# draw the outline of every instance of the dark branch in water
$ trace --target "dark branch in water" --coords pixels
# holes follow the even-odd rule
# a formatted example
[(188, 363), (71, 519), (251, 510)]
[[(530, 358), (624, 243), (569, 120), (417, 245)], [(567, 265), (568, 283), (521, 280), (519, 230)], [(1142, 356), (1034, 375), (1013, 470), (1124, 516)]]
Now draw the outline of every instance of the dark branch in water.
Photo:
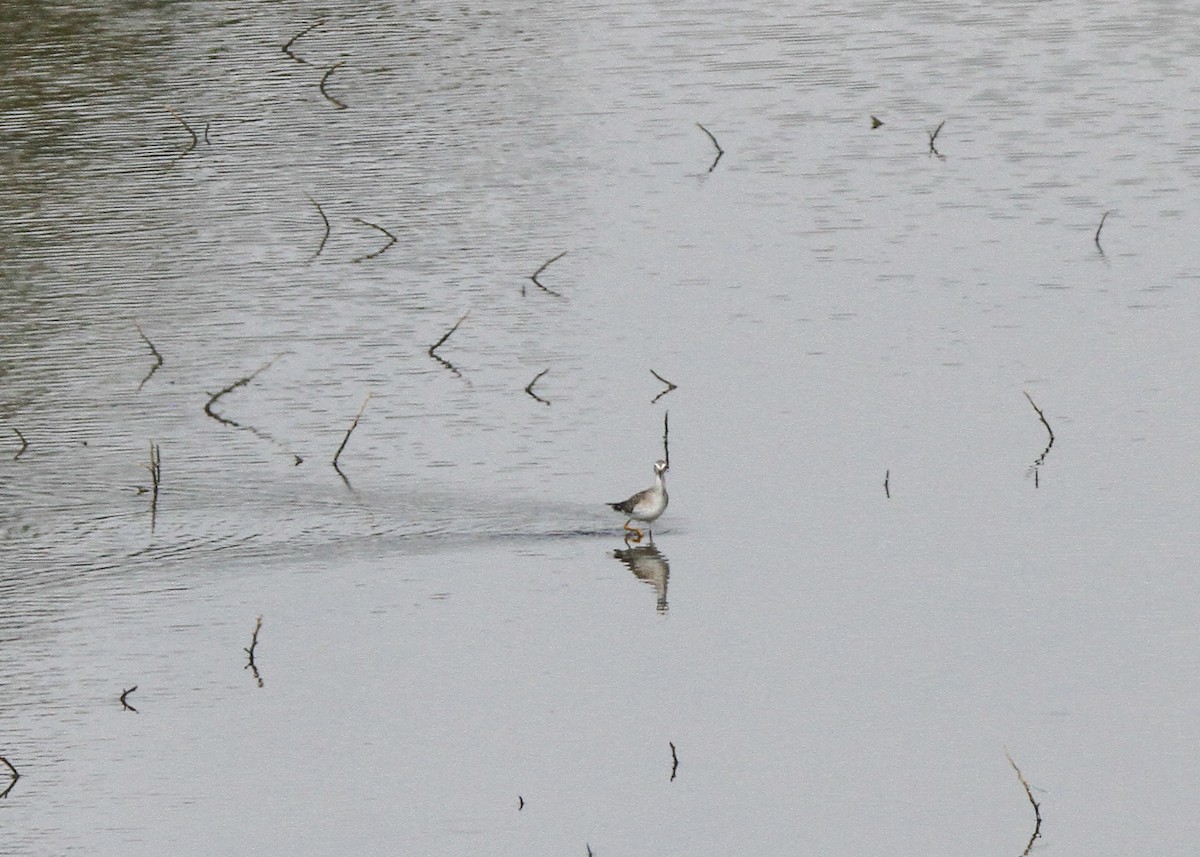
[(353, 260), (355, 262), (360, 262), (374, 258), (382, 254), (397, 242), (397, 238), (386, 229), (374, 223), (355, 217), (352, 219), (359, 223), (373, 228), (381, 232), (389, 238), (388, 242), (383, 247), (376, 251)]
[(940, 158), (944, 159), (944, 157), (936, 148), (935, 143), (936, 139), (946, 122), (946, 120), (943, 120), (932, 133), (929, 134), (929, 149), (930, 153)]
[(279, 358), (274, 358), (257, 369), (249, 375), (239, 379), (211, 396), (204, 408), (204, 412), (210, 417), (223, 424), (236, 428), (242, 428), (241, 424), (222, 416), (214, 411), (213, 407), (220, 398), (238, 388), (246, 385), (273, 364)]
[(1035, 488), (1039, 486), (1039, 470), (1054, 443), (1055, 437), (1053, 432), (1041, 409), (1036, 404), (1027, 392), (1023, 391), (1025, 396), (1037, 414), (1041, 422), (1048, 432), (1049, 440), (1047, 445), (1040, 455), (1031, 466), (1035, 479)]
[(1039, 803), (1034, 799), (1031, 788), (1019, 768), (1005, 748), (1005, 755), (1016, 774), (1035, 812), (1035, 827), (1022, 857), (1027, 857), (1031, 850), (1035, 841), (1039, 838), (1042, 820)]
[(677, 385), (661, 376), (652, 369), (650, 369), (651, 374), (659, 381), (668, 387), (662, 391), (652, 400), (651, 404), (655, 403), (664, 396), (675, 389), (677, 389)]
[(1105, 255), (1100, 242), (1100, 234), (1106, 220), (1110, 213), (1110, 211), (1106, 211), (1102, 216), (1094, 236), (1094, 241), (1101, 255)]
[(164, 360), (162, 355), (146, 335), (139, 324), (135, 319), (134, 323), (139, 335), (149, 348), (156, 361), (147, 374), (142, 380), (137, 389), (138, 393), (158, 369), (164, 365)]
[(455, 323), (438, 341), (429, 347), (427, 353), (433, 358), (444, 365), (458, 377), (462, 377), (461, 372), (449, 362), (435, 353), (438, 348), (454, 333), (469, 314), (469, 309)]
[(119, 698), (124, 710), (133, 711), (134, 713), (138, 713), (136, 708), (129, 704), (127, 700), (127, 695), (137, 690), (137, 686), (135, 685), (130, 688), (123, 691)]
[(664, 412), (664, 433), (663, 437), (664, 451), (664, 459), (669, 469), (669, 448), (668, 444), (669, 434), (669, 412)]
[(19, 429), (14, 427), (13, 430), (16, 435), (21, 442), (21, 446), (17, 453), (13, 457), (14, 461), (20, 458), (23, 453), (25, 452), (29, 445), (27, 441)]
[(870, 115), (871, 123), (871, 129), (874, 130), (883, 125), (884, 123), (874, 115)]
[(307, 61), (293, 53), (290, 49), (293, 44), (299, 39), (316, 28), (324, 24), (326, 19), (320, 19), (295, 35), (282, 47), (282, 51), (288, 56), (295, 61), (302, 64), (307, 64)]
[(674, 781), (676, 777), (676, 774), (679, 763), (676, 751), (676, 748), (673, 742), (669, 742), (672, 758), (672, 767), (670, 781)]
[(306, 194), (307, 198), (315, 207), (324, 224), (324, 233), (317, 249), (312, 258), (314, 259), (320, 255), (323, 250), (330, 235), (331, 230), (330, 223), (320, 204), (311, 196)]
[(518, 807), (519, 811), (523, 810), (524, 802), (522, 795), (518, 795), (519, 802)]
[(332, 466), (340, 473), (340, 469), (338, 466), (338, 460), (342, 452), (346, 446), (352, 433), (358, 424), (372, 395), (369, 391), (360, 409), (354, 418), (334, 456), (332, 462)]
[(191, 142), (189, 146), (168, 164), (168, 169), (178, 161), (197, 148), (198, 142), (198, 136), (192, 127), (184, 120), (182, 116), (169, 106), (165, 106), (166, 110), (178, 121), (189, 134), (191, 138)]
[(148, 468), (152, 478), (151, 515), (152, 533), (156, 526), (157, 505), (159, 495), (161, 475), (161, 456), (159, 447), (155, 442), (150, 441)]
[[(530, 280), (541, 289), (556, 297), (565, 298), (562, 294), (549, 288), (539, 281), (539, 277), (548, 267), (566, 255), (568, 251), (564, 251), (547, 261), (530, 276)], [(524, 288), (521, 293), (524, 294)]]
[(262, 617), (258, 616), (256, 621), (256, 625), (252, 635), (251, 645), (243, 650), (248, 654), (248, 661), (244, 668), (251, 670), (260, 688), (264, 687), (264, 682), (260, 675), (255, 662), (255, 650), (257, 645), (259, 632), (262, 626)]
[(890, 481), (890, 469), (885, 471), (885, 479), (883, 483), (883, 487), (885, 488), (885, 495), (887, 499), (890, 499), (890, 489), (889, 485)]
[(536, 382), (551, 370), (548, 368), (538, 373), (529, 383), (524, 389), (526, 393), (536, 400), (549, 406), (551, 403), (534, 393), (532, 388)]
[(11, 782), (0, 795), (0, 799), (7, 797), (21, 776), (17, 770), (8, 759), (4, 757), (0, 757), (0, 761), (7, 767), (12, 776)]
[(715, 137), (706, 127), (699, 123), (696, 123), (697, 127), (705, 133), (709, 138), (717, 151), (716, 157), (708, 169), (709, 173), (713, 172), (718, 163), (725, 152), (720, 145)]
[(325, 87), (329, 78), (336, 70), (345, 65), (345, 62), (338, 62), (327, 69), (322, 78), (319, 85), (319, 89), (322, 95), (339, 109), (347, 109), (347, 105), (329, 94)]

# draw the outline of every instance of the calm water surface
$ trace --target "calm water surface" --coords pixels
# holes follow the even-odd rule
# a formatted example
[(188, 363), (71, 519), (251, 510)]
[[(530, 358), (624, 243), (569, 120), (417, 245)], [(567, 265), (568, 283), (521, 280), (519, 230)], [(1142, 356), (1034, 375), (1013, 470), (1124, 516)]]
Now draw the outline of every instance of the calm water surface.
[[(96, 3), (7, 3), (0, 12), (0, 591), (0, 751), (22, 774), (0, 807), (10, 853), (51, 854), (890, 854), (1023, 853), (1035, 816), (1005, 751), (1019, 764), (1045, 819), (1031, 848), (1063, 855), (1196, 853), (1200, 762), (1197, 499), (1198, 229), (1200, 41), (1191, 10), (1175, 4), (808, 4), (804, 9), (677, 2), (537, 5)], [(649, 549), (627, 547), (605, 505), (650, 484), (668, 410), (671, 504)], [(152, 517), (151, 443), (161, 451), (161, 486)], [(334, 470), (329, 464), (368, 394), (367, 405)], [(257, 616), (256, 676), (245, 664)]]

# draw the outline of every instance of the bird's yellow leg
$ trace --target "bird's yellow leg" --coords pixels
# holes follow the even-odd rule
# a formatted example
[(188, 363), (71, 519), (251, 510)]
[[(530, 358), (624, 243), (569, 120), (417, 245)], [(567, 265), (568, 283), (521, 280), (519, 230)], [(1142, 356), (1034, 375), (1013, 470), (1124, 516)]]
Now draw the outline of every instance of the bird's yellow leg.
[(624, 529), (632, 534), (627, 538), (635, 543), (639, 543), (642, 539), (643, 535), (642, 531), (638, 528), (629, 526), (633, 519), (629, 519), (625, 524)]

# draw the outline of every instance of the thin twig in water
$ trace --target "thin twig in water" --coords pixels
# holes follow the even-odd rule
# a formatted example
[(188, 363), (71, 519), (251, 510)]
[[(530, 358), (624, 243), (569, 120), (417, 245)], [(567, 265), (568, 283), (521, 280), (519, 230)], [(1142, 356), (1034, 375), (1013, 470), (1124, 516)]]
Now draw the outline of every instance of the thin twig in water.
[(672, 758), (672, 767), (670, 781), (674, 781), (676, 777), (676, 774), (679, 763), (676, 751), (676, 748), (673, 742), (669, 742)]
[(19, 429), (14, 427), (13, 430), (16, 435), (21, 442), (21, 446), (17, 453), (14, 455), (13, 460), (19, 459), (29, 446), (28, 442)]
[[(566, 255), (568, 251), (564, 251), (547, 261), (532, 274), (529, 279), (540, 288), (555, 297), (564, 298), (562, 294), (549, 288), (539, 281), (539, 277), (550, 265), (562, 258)], [(524, 286), (521, 293), (524, 295)]]
[(282, 47), (282, 51), (292, 59), (297, 62), (303, 64), (307, 64), (307, 61), (293, 53), (290, 49), (293, 44), (299, 39), (316, 28), (324, 24), (326, 19), (320, 19), (295, 35)]
[(1105, 255), (1100, 242), (1100, 234), (1106, 220), (1111, 212), (1109, 211), (1105, 211), (1102, 216), (1094, 236), (1094, 241), (1101, 255)]
[(8, 786), (0, 795), (0, 799), (7, 797), (21, 776), (17, 770), (8, 759), (4, 757), (0, 757), (0, 761), (7, 767), (12, 776), (11, 782)]
[(134, 711), (134, 713), (138, 713), (136, 708), (129, 704), (127, 700), (127, 695), (137, 690), (137, 685), (135, 685), (130, 688), (123, 691), (119, 698), (124, 710)]
[(359, 223), (373, 228), (381, 232), (389, 238), (388, 243), (378, 250), (366, 255), (353, 260), (355, 262), (361, 262), (373, 258), (382, 254), (397, 242), (397, 238), (386, 229), (379, 225), (356, 217), (351, 218)]
[(255, 651), (258, 641), (258, 635), (262, 625), (262, 616), (257, 616), (256, 625), (252, 635), (251, 645), (243, 650), (248, 654), (248, 661), (243, 669), (251, 669), (259, 687), (261, 688), (265, 685), (260, 675), (255, 660)]
[(551, 370), (548, 368), (538, 373), (529, 383), (524, 389), (526, 393), (536, 400), (549, 406), (551, 403), (534, 393), (532, 388), (536, 382)]
[(150, 441), (149, 458), (148, 468), (152, 478), (151, 517), (152, 533), (156, 526), (157, 505), (159, 494), (161, 475), (161, 459), (160, 448), (154, 441)]
[(1040, 827), (1042, 822), (1042, 818), (1040, 814), (1040, 806), (1033, 796), (1031, 788), (1017, 765), (1007, 750), (1005, 749), (1005, 755), (1016, 774), (1020, 783), (1024, 789), (1029, 800), (1035, 812), (1035, 827), (1022, 857), (1026, 857), (1030, 852), (1034, 842), (1040, 835)]
[(454, 333), (469, 314), (469, 309), (455, 323), (439, 340), (428, 348), (427, 353), (433, 358), (444, 365), (457, 376), (462, 377), (461, 372), (449, 362), (435, 353), (438, 348)]
[(334, 456), (332, 462), (334, 469), (340, 471), (338, 464), (338, 460), (342, 452), (346, 446), (352, 433), (357, 426), (364, 412), (366, 407), (372, 396), (369, 391), (358, 412), (354, 418)]
[(185, 121), (181, 115), (168, 105), (164, 105), (166, 109), (184, 128), (189, 134), (191, 138), (191, 142), (189, 146), (174, 159), (168, 166), (168, 168), (194, 150), (195, 150), (198, 144), (198, 137), (194, 129)]
[(330, 235), (331, 230), (330, 223), (320, 204), (311, 196), (306, 194), (307, 198), (315, 207), (324, 224), (324, 233), (317, 249), (312, 258), (314, 259), (320, 255), (323, 250)]
[(936, 149), (935, 144), (936, 139), (946, 122), (946, 120), (943, 120), (932, 133), (929, 134), (929, 149), (930, 153), (940, 158), (944, 158), (944, 156)]
[(1035, 488), (1040, 486), (1039, 470), (1054, 443), (1055, 437), (1053, 432), (1043, 412), (1029, 395), (1028, 393), (1023, 391), (1025, 396), (1037, 414), (1041, 422), (1048, 432), (1049, 440), (1047, 445), (1040, 455), (1031, 466), (1035, 479)]
[(664, 433), (663, 437), (664, 453), (664, 459), (669, 469), (669, 447), (668, 443), (669, 437), (669, 412), (664, 411)]
[(883, 487), (885, 488), (885, 495), (887, 499), (890, 499), (890, 489), (889, 485), (890, 481), (890, 469), (885, 471), (885, 479), (883, 483)]
[(142, 388), (150, 379), (157, 370), (164, 365), (164, 360), (162, 355), (144, 332), (139, 323), (135, 319), (134, 323), (139, 335), (149, 348), (155, 358), (156, 361), (147, 374), (142, 380), (137, 389), (139, 393)]
[(667, 385), (667, 388), (662, 391), (652, 400), (651, 404), (655, 403), (668, 393), (677, 388), (677, 385), (661, 376), (651, 368), (650, 370), (651, 374), (662, 383)]
[(339, 109), (347, 109), (347, 105), (331, 95), (326, 91), (325, 86), (329, 78), (336, 70), (345, 65), (345, 62), (338, 62), (327, 69), (322, 78), (319, 85), (319, 89), (322, 95)]
[(257, 369), (248, 376), (241, 378), (212, 395), (204, 407), (204, 412), (210, 417), (226, 425), (237, 428), (242, 428), (241, 424), (217, 414), (212, 408), (220, 398), (238, 388), (247, 385), (256, 377), (271, 366), (278, 358), (276, 357)]
[(697, 122), (696, 124), (709, 138), (717, 151), (716, 157), (708, 169), (709, 173), (713, 172), (718, 163), (725, 152), (724, 151), (713, 134), (703, 125)]
[(522, 795), (518, 795), (519, 801), (518, 807), (519, 811), (523, 810), (524, 802)]

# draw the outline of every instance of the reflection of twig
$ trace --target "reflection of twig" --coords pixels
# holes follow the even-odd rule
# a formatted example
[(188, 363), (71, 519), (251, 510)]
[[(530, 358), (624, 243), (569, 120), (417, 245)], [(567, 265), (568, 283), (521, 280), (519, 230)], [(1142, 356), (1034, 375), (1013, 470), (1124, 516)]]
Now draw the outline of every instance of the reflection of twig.
[(935, 141), (947, 120), (943, 120), (932, 133), (929, 134), (929, 149), (930, 153), (940, 158), (945, 158), (935, 147)]
[(8, 768), (12, 776), (11, 782), (5, 790), (0, 794), (0, 798), (6, 798), (19, 779), (20, 775), (16, 768), (11, 763), (6, 757), (0, 757), (0, 761)]
[(348, 442), (351, 434), (357, 426), (372, 395), (369, 391), (360, 409), (354, 418), (334, 456), (332, 462), (334, 469), (340, 471), (338, 467), (338, 460), (341, 454)]
[(319, 85), (319, 89), (322, 95), (339, 109), (347, 109), (347, 105), (329, 94), (325, 88), (326, 83), (330, 76), (339, 68), (346, 64), (343, 62), (338, 62), (327, 69), (322, 78)]
[(1023, 787), (1035, 813), (1035, 827), (1024, 852), (1022, 857), (1027, 857), (1031, 850), (1034, 842), (1040, 835), (1040, 826), (1042, 822), (1039, 803), (1034, 799), (1031, 788), (1019, 768), (1005, 748), (1005, 755)]
[(164, 105), (166, 109), (184, 128), (189, 134), (191, 138), (191, 142), (189, 146), (174, 159), (167, 167), (173, 166), (175, 162), (181, 159), (195, 149), (198, 144), (198, 136), (192, 127), (184, 120), (182, 116), (169, 106)]
[(885, 479), (883, 483), (883, 487), (885, 488), (885, 494), (887, 499), (890, 499), (890, 489), (889, 485), (890, 479), (890, 469), (885, 471)]
[(300, 38), (325, 23), (325, 19), (320, 19), (307, 27), (295, 35), (282, 47), (282, 51), (298, 63), (307, 64), (304, 59), (294, 54), (290, 49), (293, 44)]
[(461, 372), (449, 362), (435, 353), (438, 348), (457, 330), (460, 325), (469, 315), (469, 309), (455, 323), (439, 340), (428, 348), (427, 353), (433, 358), (444, 365), (457, 376), (462, 377)]
[(672, 767), (670, 779), (671, 781), (675, 780), (679, 762), (676, 751), (676, 748), (673, 742), (669, 742), (672, 758)]
[(652, 400), (651, 404), (653, 404), (668, 393), (677, 388), (677, 385), (661, 376), (652, 369), (650, 369), (651, 374), (659, 381), (667, 385), (667, 388), (662, 391)]
[(316, 208), (324, 224), (324, 233), (317, 249), (313, 256), (314, 259), (321, 254), (330, 235), (330, 223), (321, 206), (313, 197), (308, 196), (308, 198)]
[(127, 695), (137, 690), (137, 686), (135, 684), (134, 686), (123, 691), (119, 698), (124, 710), (134, 711), (134, 713), (138, 713), (136, 708), (129, 704), (127, 700)]
[(372, 227), (381, 232), (389, 238), (388, 243), (378, 250), (366, 255), (353, 260), (355, 262), (365, 261), (380, 255), (397, 242), (397, 238), (386, 229), (379, 225), (356, 217), (351, 219), (364, 225)]
[(668, 444), (669, 432), (669, 412), (664, 411), (664, 433), (663, 437), (664, 451), (664, 459), (669, 470), (669, 448)]
[(248, 661), (244, 668), (251, 669), (259, 687), (263, 687), (264, 683), (260, 675), (255, 662), (255, 650), (257, 645), (259, 632), (262, 626), (262, 617), (258, 616), (256, 621), (256, 625), (252, 635), (251, 645), (243, 650), (248, 654)]
[(249, 375), (239, 379), (211, 396), (204, 408), (204, 412), (210, 417), (226, 425), (237, 428), (242, 428), (241, 424), (217, 414), (212, 408), (220, 398), (238, 388), (247, 385), (257, 376), (271, 366), (279, 358), (274, 358), (257, 369)]
[(13, 460), (19, 459), (29, 446), (28, 442), (20, 431), (20, 430), (14, 427), (13, 430), (14, 432), (21, 442), (21, 446), (17, 453), (14, 455)]
[(1102, 216), (1094, 236), (1094, 242), (1102, 256), (1104, 252), (1100, 242), (1100, 234), (1106, 219), (1111, 212), (1105, 211)]
[(700, 123), (696, 123), (697, 127), (705, 133), (709, 138), (717, 151), (716, 157), (708, 169), (710, 173), (714, 170), (724, 153), (724, 151), (713, 134)]
[(548, 368), (538, 373), (529, 383), (524, 389), (526, 393), (536, 400), (549, 406), (551, 403), (534, 393), (532, 388), (536, 382), (551, 370)]
[(145, 384), (164, 363), (163, 356), (145, 334), (139, 323), (135, 319), (134, 324), (140, 336), (149, 348), (156, 360), (155, 364), (152, 366), (147, 374), (142, 380), (137, 389), (139, 392)]
[(1038, 415), (1039, 419), (1048, 432), (1049, 437), (1049, 441), (1047, 445), (1040, 455), (1031, 466), (1033, 470), (1035, 478), (1035, 488), (1039, 486), (1039, 470), (1047, 455), (1054, 443), (1055, 437), (1053, 432), (1041, 409), (1036, 404), (1027, 392), (1023, 391), (1025, 396)]
[[(549, 288), (540, 282), (538, 276), (542, 273), (552, 264), (565, 256), (568, 251), (564, 251), (547, 261), (532, 274), (529, 279), (537, 286), (555, 297), (564, 298), (562, 294)], [(522, 292), (524, 295), (524, 288)]]

